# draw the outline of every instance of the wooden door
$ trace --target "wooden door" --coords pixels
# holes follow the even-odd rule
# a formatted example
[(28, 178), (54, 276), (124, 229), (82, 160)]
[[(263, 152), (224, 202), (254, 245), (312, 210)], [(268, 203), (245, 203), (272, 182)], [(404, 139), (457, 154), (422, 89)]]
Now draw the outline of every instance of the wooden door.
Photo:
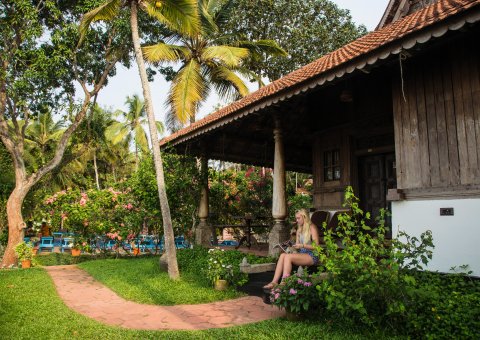
[(379, 214), (379, 210), (382, 208), (389, 208), (386, 198), (388, 188), (396, 188), (395, 153), (389, 153), (387, 154), (371, 155), (359, 158), (359, 184), (360, 206), (365, 211), (369, 211), (372, 215), (372, 222)]

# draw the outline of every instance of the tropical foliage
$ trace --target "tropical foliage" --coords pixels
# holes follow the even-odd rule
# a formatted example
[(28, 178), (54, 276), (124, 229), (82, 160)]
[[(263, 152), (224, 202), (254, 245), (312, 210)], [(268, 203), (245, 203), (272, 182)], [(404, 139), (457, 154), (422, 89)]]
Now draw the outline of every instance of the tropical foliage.
[[(148, 140), (146, 132), (144, 128), (147, 124), (146, 112), (144, 106), (144, 102), (137, 94), (127, 97), (125, 104), (127, 105), (129, 111), (116, 110), (114, 113), (115, 116), (124, 118), (120, 121), (114, 121), (106, 128), (105, 133), (106, 138), (111, 141), (113, 145), (117, 145), (122, 142), (129, 146), (133, 144), (135, 152), (135, 158), (137, 166), (139, 158), (138, 156), (139, 150), (144, 154), (149, 152)], [(162, 122), (156, 121), (158, 133), (162, 134), (164, 130)]]
[(161, 63), (172, 62), (181, 64), (180, 68), (173, 79), (167, 102), (169, 110), (167, 118), (167, 126), (174, 131), (188, 122), (193, 122), (200, 105), (213, 88), (221, 97), (231, 100), (244, 96), (248, 93), (248, 88), (240, 76), (251, 74), (244, 64), (247, 57), (261, 53), (271, 56), (286, 55), (273, 40), (243, 41), (234, 35), (226, 36), (220, 28), (229, 18), (233, 5), (233, 1), (211, 0), (198, 0), (198, 5), (201, 25), (200, 30), (193, 34), (175, 33), (155, 45), (143, 47), (143, 52), (148, 61)]
[[(2, 263), (7, 266), (15, 262), (13, 248), (22, 238), (22, 234), (18, 226), (24, 224), (21, 208), (27, 194), (43, 177), (59, 166), (72, 135), (84, 118), (90, 105), (90, 101), (102, 88), (109, 76), (113, 74), (116, 63), (126, 56), (122, 48), (120, 31), (109, 31), (99, 26), (89, 35), (85, 37), (89, 43), (77, 47), (77, 32), (76, 24), (83, 6), (65, 2), (61, 5), (54, 1), (34, 2), (26, 0), (8, 0), (1, 3), (0, 10), (3, 14), (0, 18), (0, 59), (2, 63), (0, 74), (0, 137), (12, 160), (16, 174), (15, 185), (7, 202), (7, 213), (9, 228), (9, 241)], [(29, 125), (40, 115), (46, 113), (70, 115), (70, 123), (61, 136), (51, 157), (40, 162), (38, 168), (26, 166), (25, 148), (27, 143), (26, 134)], [(83, 96), (79, 103), (75, 103), (75, 82), (82, 88)], [(112, 25), (118, 24), (118, 19)]]
[(265, 39), (273, 39), (289, 54), (286, 56), (273, 58), (268, 54), (261, 53), (252, 55), (245, 66), (257, 74), (257, 80), (263, 77), (273, 81), (289, 73), (342, 46), (366, 33), (366, 27), (354, 25), (348, 10), (341, 9), (330, 0), (279, 0), (275, 1), (267, 0), (235, 0), (233, 12), (221, 28), (225, 35), (232, 34), (245, 40), (255, 41)]

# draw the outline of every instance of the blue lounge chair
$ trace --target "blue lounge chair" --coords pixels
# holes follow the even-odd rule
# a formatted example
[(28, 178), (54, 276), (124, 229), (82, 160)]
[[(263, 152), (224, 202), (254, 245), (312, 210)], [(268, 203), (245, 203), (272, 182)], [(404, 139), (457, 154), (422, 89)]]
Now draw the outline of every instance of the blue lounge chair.
[(61, 232), (53, 232), (54, 243), (54, 247), (55, 246), (61, 247), (62, 243), (63, 233)]
[(235, 240), (223, 240), (220, 244), (219, 242), (219, 246), (238, 246), (239, 243)]
[(69, 250), (71, 251), (74, 240), (72, 237), (64, 237), (66, 238), (62, 238), (61, 243), (61, 250), (62, 254), (65, 250)]
[(52, 237), (42, 237), (39, 244), (38, 249), (39, 253), (40, 252), (44, 249), (47, 249), (51, 251), (52, 253), (54, 250), (54, 238)]
[(175, 245), (177, 249), (184, 249), (189, 248), (189, 244), (188, 243), (185, 239), (184, 236), (179, 236), (175, 238)]

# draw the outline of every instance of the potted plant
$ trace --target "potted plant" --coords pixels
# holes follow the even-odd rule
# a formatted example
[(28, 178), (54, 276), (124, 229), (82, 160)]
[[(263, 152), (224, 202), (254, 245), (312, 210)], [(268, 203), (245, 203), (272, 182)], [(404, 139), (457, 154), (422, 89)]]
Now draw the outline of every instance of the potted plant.
[(32, 247), (31, 245), (23, 241), (21, 242), (15, 246), (15, 252), (18, 258), (22, 265), (22, 268), (30, 268), (31, 266), (31, 261), (33, 256)]
[(287, 313), (287, 319), (293, 321), (298, 320), (310, 310), (320, 303), (315, 284), (319, 279), (314, 277), (305, 272), (301, 274), (295, 274), (291, 276), (284, 277), (281, 284), (272, 289), (270, 297), (272, 304), (285, 309)]
[(206, 273), (208, 278), (212, 283), (216, 290), (226, 290), (233, 279), (234, 275), (232, 265), (227, 263), (225, 258), (223, 249), (216, 248), (214, 249), (210, 249), (209, 252), (208, 265)]

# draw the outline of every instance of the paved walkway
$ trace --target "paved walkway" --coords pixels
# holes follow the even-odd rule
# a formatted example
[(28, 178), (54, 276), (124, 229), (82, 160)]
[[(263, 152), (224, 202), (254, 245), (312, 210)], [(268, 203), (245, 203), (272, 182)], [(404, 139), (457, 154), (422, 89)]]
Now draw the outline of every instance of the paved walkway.
[(163, 306), (141, 304), (125, 300), (99, 282), (95, 281), (88, 273), (73, 265), (66, 266), (50, 266), (45, 268), (52, 278), (58, 293), (68, 307), (84, 315), (106, 324), (135, 329), (158, 330), (200, 330), (212, 328), (220, 328), (256, 322), (283, 316), (284, 312), (270, 305), (264, 304), (261, 298), (249, 296), (233, 300), (205, 304), (189, 305)]

